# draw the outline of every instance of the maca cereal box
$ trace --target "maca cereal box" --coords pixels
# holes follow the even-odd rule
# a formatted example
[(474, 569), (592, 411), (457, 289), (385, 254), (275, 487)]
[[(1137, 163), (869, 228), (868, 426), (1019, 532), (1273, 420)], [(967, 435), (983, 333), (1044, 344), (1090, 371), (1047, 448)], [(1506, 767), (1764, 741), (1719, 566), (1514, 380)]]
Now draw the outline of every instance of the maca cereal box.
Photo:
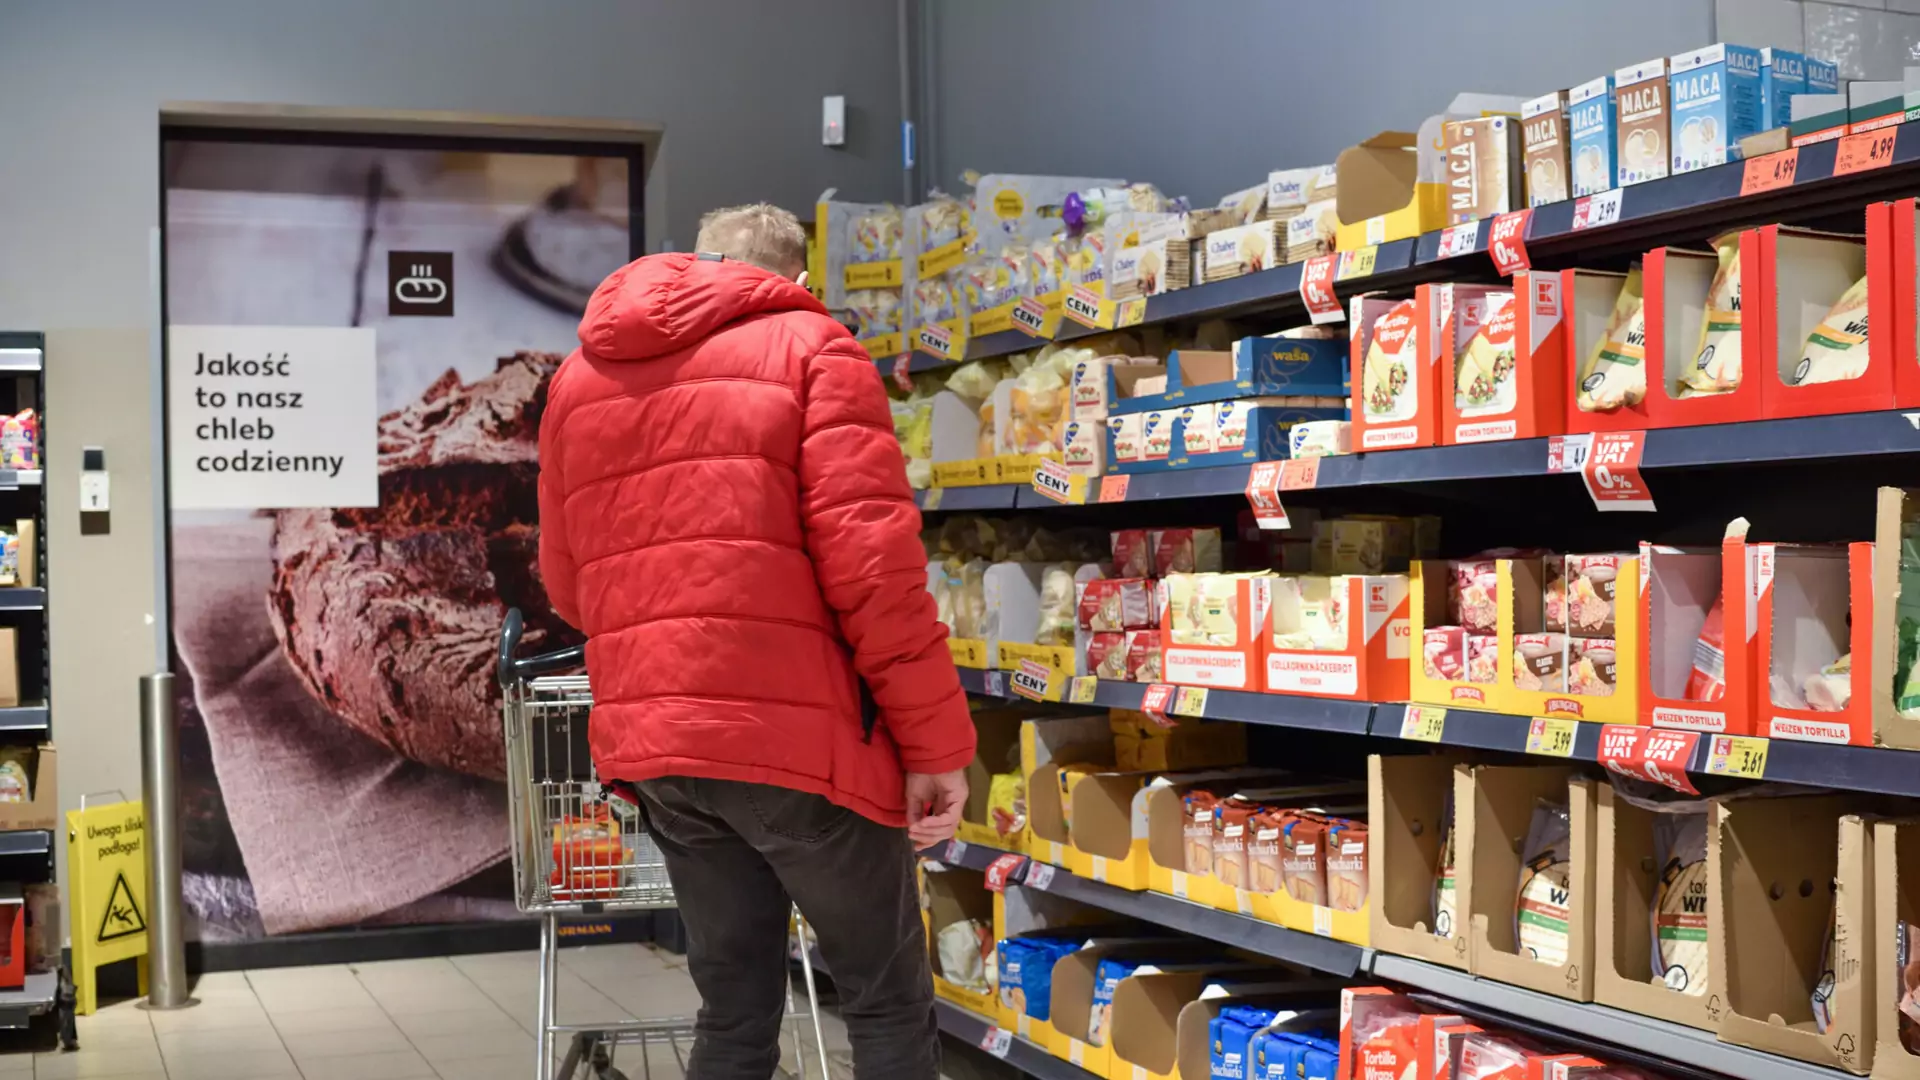
[(1357, 400), (1352, 415), (1352, 443), (1357, 452), (1437, 445), (1439, 425), (1434, 357), (1422, 346), (1440, 333), (1439, 306), (1442, 297), (1431, 290), (1445, 287), (1421, 286), (1415, 299), (1396, 301), (1361, 296), (1352, 300), (1351, 377)]
[(1740, 157), (1738, 141), (1762, 130), (1761, 50), (1737, 45), (1717, 44), (1670, 58), (1671, 86), (1672, 171), (1677, 174), (1715, 166)]
[(1524, 151), (1523, 168), (1527, 189), (1527, 205), (1534, 207), (1570, 198), (1570, 186), (1567, 113), (1567, 95), (1565, 91), (1557, 91), (1525, 102), (1521, 114)]
[(1616, 187), (1617, 136), (1616, 111), (1611, 75), (1596, 79), (1568, 91), (1568, 125), (1570, 136), (1569, 152), (1572, 181), (1571, 192), (1574, 197), (1594, 195)]
[(1670, 172), (1669, 103), (1668, 65), (1665, 57), (1619, 69), (1614, 76), (1618, 117), (1617, 182), (1621, 187), (1666, 177)]

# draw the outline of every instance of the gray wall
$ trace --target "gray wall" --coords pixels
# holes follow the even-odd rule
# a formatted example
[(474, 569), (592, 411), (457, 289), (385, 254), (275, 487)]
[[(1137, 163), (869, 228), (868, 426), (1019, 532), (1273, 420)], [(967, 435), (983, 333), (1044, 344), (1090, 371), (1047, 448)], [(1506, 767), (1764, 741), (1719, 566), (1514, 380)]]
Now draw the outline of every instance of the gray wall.
[[(0, 0), (0, 328), (51, 330), (48, 386), (53, 675), (63, 803), (71, 809), (85, 792), (139, 790), (136, 679), (154, 663), (154, 533), (149, 445), (150, 234), (157, 221), (157, 117), (163, 101), (251, 102), (624, 119), (664, 124), (666, 141), (649, 190), (649, 237), (690, 247), (698, 214), (714, 206), (766, 198), (802, 210), (830, 185), (857, 199), (899, 197), (895, 4), (886, 0), (813, 0), (803, 5), (711, 0)], [(105, 445), (113, 482), (112, 533), (78, 535), (78, 446)], [(848, 96), (849, 146), (834, 151), (819, 144), (820, 97), (831, 92)]]
[[(1262, 180), (1270, 169), (1328, 163), (1345, 147), (1382, 129), (1412, 129), (1463, 89), (1530, 96), (1586, 80), (1625, 65), (1711, 43), (1712, 0), (1445, 0), (1349, 0), (1320, 4), (1250, 0), (1211, 0), (1204, 4), (1172, 4), (1150, 0), (931, 0), (934, 153), (929, 179), (953, 188), (962, 170), (1128, 177), (1207, 203)], [(992, 74), (981, 71), (981, 56), (995, 57)]]

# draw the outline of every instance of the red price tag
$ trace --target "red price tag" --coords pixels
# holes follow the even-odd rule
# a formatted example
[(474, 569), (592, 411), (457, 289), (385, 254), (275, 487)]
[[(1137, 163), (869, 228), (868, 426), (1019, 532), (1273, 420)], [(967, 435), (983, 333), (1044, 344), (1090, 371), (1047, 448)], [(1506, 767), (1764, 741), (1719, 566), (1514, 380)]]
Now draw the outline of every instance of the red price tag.
[(903, 392), (911, 393), (913, 388), (910, 371), (911, 361), (911, 353), (904, 353), (896, 357), (893, 365), (892, 376), (895, 382)]
[(1007, 853), (999, 856), (992, 861), (985, 870), (985, 884), (988, 889), (996, 893), (1003, 892), (1023, 865), (1027, 862), (1026, 857), (1018, 854)]
[(1278, 495), (1283, 475), (1281, 462), (1259, 462), (1252, 467), (1246, 492), (1257, 526), (1262, 529), (1290, 529), (1290, 521)]
[(1832, 175), (1837, 177), (1884, 167), (1892, 163), (1899, 126), (1891, 126), (1881, 129), (1849, 135), (1839, 139)]
[(1740, 196), (1746, 196), (1761, 193), (1792, 185), (1797, 171), (1798, 147), (1787, 150), (1745, 160)]
[(1307, 260), (1302, 269), (1300, 292), (1303, 302), (1314, 324), (1345, 320), (1345, 312), (1334, 291), (1337, 255), (1321, 255)]
[(1455, 257), (1473, 252), (1478, 244), (1479, 238), (1480, 220), (1447, 226), (1441, 233), (1438, 243), (1437, 257), (1442, 259)]
[(1598, 511), (1655, 511), (1654, 502), (1639, 469), (1645, 438), (1645, 431), (1596, 433), (1581, 473)]
[(1579, 199), (1576, 203), (1571, 225), (1572, 230), (1581, 230), (1611, 225), (1619, 221), (1622, 205), (1623, 189), (1615, 188)]
[(1593, 438), (1591, 434), (1552, 436), (1549, 439), (1546, 471), (1550, 474), (1581, 472), (1590, 452)]
[(1173, 722), (1168, 719), (1168, 713), (1172, 706), (1175, 694), (1175, 687), (1168, 684), (1149, 684), (1143, 696), (1140, 711), (1160, 725), (1171, 727)]
[(1687, 794), (1699, 794), (1686, 772), (1699, 737), (1698, 732), (1681, 732), (1627, 725), (1603, 725), (1596, 757), (1603, 766), (1618, 774), (1659, 783)]
[(1321, 458), (1288, 459), (1282, 463), (1279, 487), (1280, 491), (1309, 490), (1317, 487), (1317, 477)]
[(1102, 477), (1098, 498), (1099, 503), (1120, 502), (1126, 499), (1131, 474), (1111, 474)]
[(1493, 219), (1488, 244), (1488, 250), (1500, 274), (1509, 276), (1528, 267), (1529, 263), (1525, 247), (1525, 236), (1531, 213), (1529, 209), (1500, 215)]

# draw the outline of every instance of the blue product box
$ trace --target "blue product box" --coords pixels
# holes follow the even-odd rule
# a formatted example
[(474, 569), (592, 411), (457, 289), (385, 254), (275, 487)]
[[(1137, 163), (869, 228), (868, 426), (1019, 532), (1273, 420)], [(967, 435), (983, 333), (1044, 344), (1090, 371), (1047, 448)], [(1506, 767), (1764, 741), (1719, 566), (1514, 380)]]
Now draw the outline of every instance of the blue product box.
[(1097, 963), (1092, 1000), (1092, 1011), (1089, 1019), (1087, 1043), (1096, 1046), (1106, 1046), (1111, 1028), (1112, 1003), (1118, 982), (1133, 974), (1146, 961), (1104, 958)]
[(1210, 1046), (1210, 1080), (1248, 1080), (1249, 1049), (1253, 1036), (1275, 1021), (1277, 1014), (1272, 1010), (1238, 1006), (1224, 1007), (1209, 1024)]
[(1188, 452), (1187, 414), (1172, 414), (1172, 451), (1165, 462), (1152, 463), (1164, 468), (1181, 469), (1288, 459), (1290, 452), (1288, 434), (1296, 424), (1307, 421), (1347, 419), (1345, 408), (1306, 407), (1272, 399), (1247, 399), (1217, 403), (1209, 416), (1204, 406), (1193, 409), (1195, 421), (1213, 423), (1210, 440), (1204, 434), (1194, 442), (1214, 447), (1210, 453)]
[(1169, 390), (1173, 384), (1169, 366), (1156, 363), (1106, 364), (1106, 411), (1109, 416), (1145, 412), (1166, 407), (1166, 393), (1140, 395), (1135, 394), (1136, 384), (1143, 379), (1166, 375)]
[(1248, 1080), (1296, 1080), (1299, 1056), (1307, 1047), (1294, 1036), (1276, 1031), (1262, 1031), (1250, 1040), (1248, 1051)]
[(1792, 120), (1790, 106), (1792, 95), (1808, 93), (1807, 81), (1806, 58), (1798, 52), (1768, 47), (1761, 49), (1761, 130), (1768, 130), (1789, 125)]
[(1805, 59), (1806, 92), (1810, 94), (1840, 94), (1840, 81), (1837, 65), (1808, 55)]
[(1305, 1047), (1297, 1059), (1295, 1077), (1299, 1080), (1334, 1080), (1338, 1071), (1339, 1049), (1337, 1044), (1329, 1040), (1314, 1038), (1304, 1038)]
[(1617, 130), (1612, 76), (1604, 76), (1569, 90), (1569, 150), (1573, 197), (1584, 197), (1609, 190), (1615, 186)]
[(1721, 43), (1672, 57), (1668, 65), (1671, 91), (1672, 170), (1675, 174), (1716, 166), (1739, 158), (1738, 141), (1761, 131), (1761, 51), (1755, 48)]
[(1231, 352), (1184, 350), (1172, 352), (1168, 361), (1168, 404), (1192, 404), (1271, 395), (1347, 397), (1351, 368), (1349, 343), (1339, 339), (1295, 339), (1275, 337), (1247, 337), (1236, 342)]

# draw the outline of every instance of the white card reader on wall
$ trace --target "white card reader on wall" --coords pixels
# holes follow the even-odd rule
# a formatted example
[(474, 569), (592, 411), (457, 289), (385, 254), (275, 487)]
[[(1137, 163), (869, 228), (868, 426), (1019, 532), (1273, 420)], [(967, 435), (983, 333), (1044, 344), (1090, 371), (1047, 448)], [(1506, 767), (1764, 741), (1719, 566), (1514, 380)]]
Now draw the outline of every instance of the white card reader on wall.
[(80, 505), (83, 513), (103, 513), (109, 511), (109, 475), (105, 467), (104, 447), (84, 447), (80, 485)]
[(845, 123), (845, 96), (835, 95), (823, 98), (823, 112), (822, 127), (823, 145), (831, 147), (844, 146), (846, 138)]

